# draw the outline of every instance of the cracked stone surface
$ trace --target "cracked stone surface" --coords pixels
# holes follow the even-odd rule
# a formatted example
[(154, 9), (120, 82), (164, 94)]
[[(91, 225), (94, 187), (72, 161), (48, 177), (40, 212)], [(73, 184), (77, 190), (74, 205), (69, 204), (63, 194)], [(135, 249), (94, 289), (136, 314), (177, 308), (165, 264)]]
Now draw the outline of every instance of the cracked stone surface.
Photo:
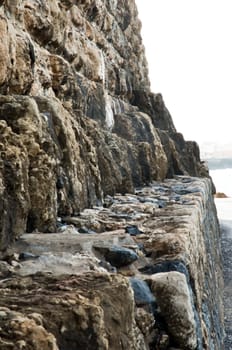
[(80, 0), (70, 1), (56, 0), (48, 1), (6, 0), (0, 2), (0, 35), (2, 39), (0, 45), (0, 250), (5, 249), (9, 243), (23, 233), (35, 230), (46, 232), (55, 232), (57, 216), (75, 216), (85, 208), (100, 204), (107, 194), (134, 192), (135, 187), (178, 174), (189, 174), (195, 176), (207, 176), (207, 171), (200, 159), (199, 150), (196, 143), (184, 140), (183, 136), (176, 131), (171, 117), (160, 94), (151, 94), (146, 58), (140, 33), (141, 25), (134, 0), (126, 1)]
[[(7, 315), (15, 311), (28, 322), (31, 313), (39, 314), (47, 337), (55, 337), (55, 344), (62, 350), (79, 348), (98, 349), (130, 349), (147, 350), (156, 347), (168, 350), (175, 348), (198, 349), (223, 349), (223, 313), (222, 296), (223, 286), (221, 264), (220, 235), (211, 188), (210, 180), (183, 176), (161, 182), (155, 182), (149, 186), (137, 189), (134, 194), (107, 196), (103, 206), (86, 209), (74, 217), (64, 217), (59, 222), (59, 232), (47, 234), (41, 232), (27, 233), (21, 236), (2, 256), (0, 288), (1, 301), (0, 306), (9, 309)], [(10, 342), (10, 334), (5, 331), (3, 341)], [(94, 341), (87, 344), (87, 331)], [(73, 333), (74, 319), (78, 332), (78, 336)], [(60, 324), (53, 323), (59, 313)], [(22, 335), (18, 340), (25, 340), (26, 335)], [(122, 311), (126, 304), (129, 309)]]

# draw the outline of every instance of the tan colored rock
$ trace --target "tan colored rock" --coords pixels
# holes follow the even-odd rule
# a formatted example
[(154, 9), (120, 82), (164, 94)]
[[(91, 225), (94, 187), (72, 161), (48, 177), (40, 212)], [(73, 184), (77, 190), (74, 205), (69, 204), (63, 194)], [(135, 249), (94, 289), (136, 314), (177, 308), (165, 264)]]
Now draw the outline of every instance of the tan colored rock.
[(6, 82), (7, 78), (7, 74), (10, 63), (9, 50), (9, 40), (7, 26), (7, 22), (5, 18), (1, 16), (0, 17), (0, 35), (2, 39), (1, 38), (0, 49), (0, 85), (1, 85)]
[[(155, 280), (158, 275), (167, 276), (176, 276), (169, 279), (174, 282), (164, 287), (165, 292), (158, 293), (157, 298), (161, 300), (161, 304), (167, 306), (167, 300), (177, 310), (171, 314), (173, 318), (170, 330), (159, 323), (159, 308), (155, 304), (151, 304), (150, 297), (140, 293), (136, 303), (139, 307), (134, 315), (140, 333), (146, 345), (151, 344), (156, 347), (166, 349), (177, 345), (172, 334), (177, 327), (174, 321), (182, 311), (189, 317), (189, 310), (182, 309), (182, 304), (188, 305), (189, 298), (192, 292), (194, 302), (195, 324), (199, 347), (204, 345), (210, 349), (213, 345), (217, 350), (222, 350), (223, 336), (223, 320), (222, 297), (223, 284), (220, 261), (220, 238), (211, 189), (210, 180), (185, 177), (167, 180), (163, 183), (155, 182), (150, 186), (138, 189), (134, 194), (108, 196), (105, 200), (105, 207), (95, 207), (91, 209), (86, 209), (77, 216), (64, 217), (59, 219), (59, 233), (52, 233), (48, 235), (41, 233), (25, 234), (15, 242), (4, 256), (5, 262), (1, 266), (2, 278), (7, 278), (9, 283), (13, 274), (24, 276), (44, 272), (52, 274), (58, 280), (63, 280), (61, 274), (74, 275), (83, 282), (87, 272), (96, 276), (96, 272), (119, 274), (128, 278), (132, 275), (137, 280), (151, 279), (147, 276), (152, 274)], [(136, 253), (138, 258), (128, 266), (115, 269), (105, 260), (107, 251), (113, 246), (127, 248)], [(63, 300), (61, 304), (71, 308), (75, 303), (73, 297), (68, 300)], [(178, 333), (186, 335), (187, 329), (180, 321)], [(32, 300), (33, 310), (41, 315), (40, 308), (35, 309), (36, 302)], [(179, 310), (178, 298), (186, 299), (187, 303), (182, 302)], [(15, 289), (15, 283), (8, 285), (10, 291)], [(57, 294), (53, 296), (53, 303), (58, 303)], [(44, 323), (35, 315), (34, 320)], [(219, 338), (213, 337), (216, 329)], [(183, 348), (183, 338), (178, 348)], [(187, 285), (185, 277), (192, 282)], [(149, 313), (151, 309), (155, 311), (153, 316)], [(162, 278), (159, 286), (165, 284)], [(191, 330), (191, 317), (188, 326)], [(63, 333), (67, 328), (61, 326)], [(144, 292), (143, 283), (140, 291)], [(167, 316), (167, 324), (171, 317)], [(87, 233), (77, 233), (82, 230)], [(191, 292), (190, 285), (194, 287)], [(176, 295), (175, 300), (171, 298)]]
[[(5, 136), (0, 139), (4, 145), (4, 149), (8, 146), (17, 159), (12, 164), (13, 181), (20, 182), (16, 162), (24, 166), (25, 180), (21, 188), (17, 189), (15, 202), (24, 209), (21, 214), (20, 225), (12, 222), (9, 227), (2, 223), (2, 236), (8, 235), (9, 229), (13, 232), (9, 241), (24, 230), (55, 231), (57, 213), (60, 216), (77, 215), (83, 208), (102, 202), (102, 197), (108, 194), (133, 192), (135, 187), (156, 180), (163, 180), (168, 173), (167, 152), (156, 128), (165, 126), (165, 130), (175, 131), (170, 115), (167, 115), (162, 99), (150, 97), (147, 64), (140, 34), (141, 25), (138, 19), (135, 2), (131, 0), (127, 3), (104, 1), (100, 0), (84, 2), (63, 1), (53, 0), (48, 2), (9, 0), (1, 5), (0, 24), (0, 33), (2, 38), (0, 46), (0, 93), (10, 96), (1, 98), (1, 117), (12, 130), (9, 134), (9, 146), (7, 145)], [(1, 172), (2, 192), (6, 193), (6, 173)], [(11, 137), (19, 140), (17, 153), (10, 145), (15, 142)], [(174, 147), (176, 151), (174, 159), (179, 157), (181, 150)], [(154, 117), (154, 110), (159, 112), (159, 118)], [(22, 198), (27, 198), (24, 204)]]
[(165, 233), (158, 233), (150, 235), (149, 234), (149, 238), (145, 241), (144, 246), (147, 251), (147, 252), (151, 253), (152, 258), (155, 259), (162, 257), (163, 260), (166, 256), (166, 258), (181, 257), (185, 255), (187, 249), (188, 243), (188, 237), (182, 234), (173, 233), (169, 233), (163, 232)]
[(216, 192), (214, 196), (216, 198), (228, 198), (228, 197), (225, 193), (221, 192)]
[(196, 324), (195, 322), (190, 293), (185, 275), (178, 272), (172, 272), (155, 274), (150, 278), (151, 287), (161, 311), (161, 314), (164, 318), (171, 335), (179, 347), (194, 350), (197, 345)]
[[(1, 204), (0, 208), (1, 212), (0, 225), (1, 239), (0, 243), (1, 249), (5, 249), (12, 239), (19, 236), (25, 229), (25, 217), (29, 207), (28, 178), (28, 165), (27, 152), (26, 148), (21, 141), (19, 136), (16, 135), (3, 119), (0, 122), (0, 127), (1, 139), (0, 137), (1, 165), (0, 186)], [(11, 210), (7, 210), (4, 208), (11, 208)]]
[[(53, 265), (45, 266), (45, 270), (51, 268), (53, 272), (81, 273), (83, 277), (74, 277), (74, 286), (59, 277), (51, 282), (50, 289), (45, 288), (46, 277), (34, 276), (23, 280), (29, 289), (16, 277), (7, 281), (7, 287), (2, 289), (1, 299), (5, 292), (10, 294), (3, 300), (6, 304), (15, 302), (16, 297), (21, 300), (16, 308), (20, 309), (24, 317), (38, 321), (37, 313), (43, 315), (38, 325), (42, 327), (49, 323), (51, 331), (65, 349), (78, 346), (85, 348), (90, 328), (92, 332), (89, 348), (114, 349), (148, 350), (148, 338), (157, 346), (168, 347), (169, 335), (156, 329), (154, 340), (148, 315), (140, 315), (142, 333), (136, 325), (132, 294), (126, 279), (120, 276), (103, 277), (92, 272), (94, 277), (84, 277), (85, 271), (98, 271), (96, 252), (91, 249), (93, 240), (102, 232), (115, 230), (114, 234), (102, 234), (102, 238), (138, 252), (138, 260), (119, 272), (127, 276), (138, 274), (141, 266), (160, 263), (162, 269), (164, 260), (177, 261), (194, 282), (196, 304), (199, 316), (199, 328), (204, 330), (204, 343), (209, 345), (213, 336), (204, 316), (205, 306), (222, 320), (220, 293), (214, 291), (213, 296), (206, 294), (216, 286), (221, 286), (218, 247), (218, 234), (214, 208), (210, 201), (211, 187), (207, 181), (190, 186), (191, 194), (184, 195), (186, 178), (165, 182), (160, 193), (157, 184), (137, 192), (134, 201), (128, 196), (122, 200), (124, 193), (136, 193), (135, 188), (179, 174), (207, 175), (200, 161), (197, 143), (186, 142), (181, 134), (177, 133), (161, 95), (151, 93), (146, 59), (140, 33), (141, 25), (134, 0), (123, 1), (99, 0), (62, 0), (40, 1), (5, 0), (0, 2), (0, 249), (3, 253), (7, 246), (24, 232), (56, 232), (60, 223), (75, 225), (62, 231), (69, 239), (70, 255), (62, 255), (62, 245), (67, 239), (57, 239), (59, 254), (51, 250), (55, 237), (47, 235), (42, 246), (34, 246), (42, 238), (28, 237), (32, 247), (25, 242), (23, 253), (27, 254), (27, 249), (44, 249), (53, 259)], [(5, 263), (1, 265), (2, 278), (11, 278), (12, 270), (16, 273), (27, 264), (27, 273), (36, 265), (35, 261), (12, 260), (10, 269)], [(72, 236), (83, 226), (96, 232), (94, 238), (71, 246)], [(144, 234), (132, 239), (125, 232), (127, 225), (136, 225)], [(103, 209), (104, 196), (119, 193), (113, 200), (118, 202)], [(82, 254), (76, 265), (68, 265), (77, 251)], [(17, 348), (27, 347), (26, 340), (20, 338)], [(218, 324), (211, 316), (210, 321), (220, 335)], [(221, 339), (215, 339), (215, 349), (220, 349)], [(28, 301), (28, 310), (24, 309), (25, 294)], [(42, 271), (42, 264), (38, 264), (34, 271)], [(58, 260), (65, 263), (65, 269), (58, 264)], [(47, 338), (46, 330), (39, 333)], [(26, 319), (25, 330), (30, 328)], [(182, 204), (187, 202), (187, 208), (183, 209)], [(63, 322), (54, 325), (61, 317)]]
[[(9, 313), (13, 313), (5, 308), (0, 313), (0, 325), (5, 332), (3, 342), (11, 344), (11, 332), (15, 332), (17, 341), (24, 341), (25, 345), (29, 340), (34, 342), (32, 349), (55, 350), (59, 348), (66, 350), (71, 348), (90, 349), (118, 350), (122, 349), (147, 350), (142, 334), (135, 322), (134, 305), (133, 295), (127, 280), (122, 276), (95, 273), (77, 277), (64, 277), (56, 278), (44, 275), (10, 280), (0, 284), (0, 292), (3, 297), (1, 304), (8, 308), (17, 295), (17, 310), (10, 322), (6, 322)], [(39, 313), (42, 317), (43, 326), (34, 319), (39, 317), (31, 314), (32, 303), (34, 313)], [(53, 333), (56, 337), (56, 343), (54, 338)], [(11, 289), (14, 284), (15, 288)]]
[(59, 350), (54, 335), (47, 331), (42, 325), (38, 324), (31, 317), (27, 317), (22, 313), (16, 312), (11, 310), (7, 308), (0, 308), (0, 323), (1, 329), (0, 348), (3, 349), (24, 350), (22, 349), (39, 350), (41, 349), (46, 350)]
[(136, 314), (135, 316), (136, 322), (139, 328), (143, 334), (146, 342), (148, 344), (152, 343), (153, 340), (155, 336), (155, 320), (153, 315), (149, 312), (142, 308), (137, 308), (136, 310)]
[(9, 81), (10, 89), (11, 94), (27, 94), (30, 90), (34, 79), (33, 72), (34, 61), (35, 59), (34, 54), (34, 50), (33, 46), (30, 41), (26, 38), (25, 34), (23, 35), (16, 35), (15, 42), (16, 47), (15, 48), (15, 57), (11, 57), (11, 61), (13, 61), (13, 69), (11, 73), (11, 80)]

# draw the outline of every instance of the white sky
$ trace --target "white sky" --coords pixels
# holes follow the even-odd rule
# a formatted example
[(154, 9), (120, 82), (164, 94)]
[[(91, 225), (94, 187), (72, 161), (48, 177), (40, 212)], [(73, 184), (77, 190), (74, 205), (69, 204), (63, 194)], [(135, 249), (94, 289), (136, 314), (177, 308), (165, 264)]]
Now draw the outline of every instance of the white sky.
[(232, 128), (231, 124), (232, 108), (232, 0), (136, 0), (142, 25), (142, 34), (149, 66), (150, 78), (153, 92), (161, 92), (165, 102), (173, 118), (177, 130), (183, 133), (186, 140), (195, 140), (200, 143), (204, 141), (213, 141), (224, 143), (232, 141)]

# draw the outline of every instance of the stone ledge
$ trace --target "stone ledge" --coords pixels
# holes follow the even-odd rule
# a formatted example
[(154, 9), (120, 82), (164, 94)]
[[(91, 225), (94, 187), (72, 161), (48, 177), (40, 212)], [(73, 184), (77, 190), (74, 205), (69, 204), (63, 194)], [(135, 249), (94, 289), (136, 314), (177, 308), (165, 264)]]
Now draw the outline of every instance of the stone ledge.
[[(55, 284), (74, 279), (76, 282), (68, 287), (69, 292), (76, 296), (81, 294), (86, 297), (86, 291), (103, 278), (106, 284), (107, 298), (122, 284), (127, 286), (126, 297), (131, 308), (130, 321), (134, 337), (125, 339), (128, 349), (147, 349), (155, 344), (164, 350), (175, 346), (188, 349), (223, 349), (223, 320), (222, 297), (223, 284), (221, 266), (220, 237), (210, 180), (181, 176), (161, 183), (155, 182), (150, 186), (135, 190), (135, 194), (108, 196), (105, 200), (105, 206), (85, 210), (76, 217), (61, 218), (59, 233), (52, 234), (34, 233), (24, 235), (8, 250), (2, 276), (7, 279), (0, 284), (0, 292), (4, 296), (1, 305), (9, 308), (15, 293), (12, 286), (27, 281), (22, 293), (18, 294), (14, 309), (28, 318), (28, 312), (23, 306), (23, 295), (39, 294), (38, 299), (42, 301), (38, 287), (50, 277), (50, 297), (60, 297), (59, 292), (54, 292)], [(112, 327), (106, 324), (104, 320), (112, 317), (112, 310), (120, 308), (122, 296), (116, 293), (108, 310), (98, 304), (100, 315), (98, 326), (104, 333), (105, 345), (101, 349), (123, 349), (122, 345), (113, 345), (111, 337), (114, 331), (113, 320)], [(44, 315), (44, 309), (36, 306), (36, 311), (46, 318), (46, 331), (51, 332), (50, 323), (54, 316)], [(62, 345), (62, 340), (57, 335), (58, 329), (52, 331), (62, 349), (70, 349)], [(118, 333), (124, 332), (127, 326), (121, 319)], [(92, 299), (87, 302), (94, 310), (96, 301)], [(153, 293), (154, 299), (147, 295), (148, 285)], [(30, 304), (32, 311), (35, 305), (33, 300)], [(77, 346), (78, 340), (74, 337), (73, 341)], [(130, 286), (134, 289), (135, 301)], [(39, 286), (35, 281), (40, 278)], [(65, 317), (60, 309), (61, 318)], [(113, 250), (114, 258), (110, 259)], [(90, 335), (94, 331), (89, 329)]]

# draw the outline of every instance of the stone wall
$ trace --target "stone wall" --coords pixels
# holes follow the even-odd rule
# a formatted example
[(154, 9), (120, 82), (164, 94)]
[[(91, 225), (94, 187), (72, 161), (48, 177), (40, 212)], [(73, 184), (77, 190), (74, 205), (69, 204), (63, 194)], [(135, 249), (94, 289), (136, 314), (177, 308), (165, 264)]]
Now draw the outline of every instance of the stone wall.
[[(0, 265), (1, 280), (0, 287), (0, 321), (1, 331), (0, 348), (5, 349), (4, 344), (21, 344), (25, 344), (25, 349), (40, 349), (49, 349), (72, 350), (76, 349), (135, 350), (161, 349), (166, 350), (223, 350), (223, 314), (222, 295), (223, 287), (221, 263), (220, 237), (213, 198), (210, 179), (179, 177), (162, 183), (156, 182), (129, 195), (118, 195), (106, 198), (104, 207), (85, 209), (80, 216), (65, 217), (66, 222), (60, 223), (59, 233), (49, 234), (37, 233), (25, 234), (7, 251)], [(33, 346), (29, 347), (33, 339)]]

